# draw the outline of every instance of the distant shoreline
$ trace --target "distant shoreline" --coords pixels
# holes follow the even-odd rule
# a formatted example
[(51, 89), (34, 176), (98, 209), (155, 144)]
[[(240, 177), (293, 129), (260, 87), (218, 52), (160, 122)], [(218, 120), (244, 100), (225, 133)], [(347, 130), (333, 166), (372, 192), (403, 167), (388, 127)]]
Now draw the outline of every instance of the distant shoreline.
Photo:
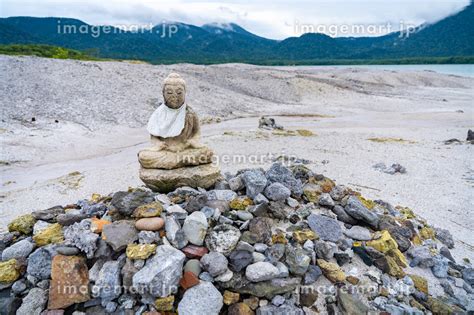
[(474, 56), (458, 56), (436, 57), (420, 57), (385, 59), (320, 59), (304, 60), (264, 59), (260, 60), (250, 59), (219, 59), (217, 58), (210, 60), (199, 58), (195, 60), (189, 59), (158, 60), (154, 61), (139, 59), (110, 59), (93, 56), (84, 51), (77, 50), (56, 46), (37, 44), (31, 44), (27, 45), (21, 44), (12, 44), (8, 45), (0, 45), (0, 54), (6, 55), (23, 56), (33, 55), (40, 57), (59, 59), (68, 59), (98, 61), (121, 61), (140, 62), (156, 65), (165, 65), (185, 63), (203, 65), (238, 63), (265, 66), (345, 66), (358, 65), (362, 66), (379, 65), (437, 65), (464, 64), (469, 65), (474, 64)]

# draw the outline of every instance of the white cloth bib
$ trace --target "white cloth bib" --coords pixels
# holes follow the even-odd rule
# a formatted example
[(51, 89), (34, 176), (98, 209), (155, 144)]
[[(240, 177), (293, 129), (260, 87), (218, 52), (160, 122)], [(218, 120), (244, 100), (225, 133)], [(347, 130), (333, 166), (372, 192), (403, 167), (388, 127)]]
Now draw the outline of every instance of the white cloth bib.
[(183, 129), (185, 124), (186, 110), (186, 104), (183, 104), (180, 108), (176, 109), (170, 108), (164, 104), (161, 104), (153, 113), (150, 118), (147, 125), (147, 129), (150, 134), (154, 136), (166, 138), (173, 137), (180, 135)]

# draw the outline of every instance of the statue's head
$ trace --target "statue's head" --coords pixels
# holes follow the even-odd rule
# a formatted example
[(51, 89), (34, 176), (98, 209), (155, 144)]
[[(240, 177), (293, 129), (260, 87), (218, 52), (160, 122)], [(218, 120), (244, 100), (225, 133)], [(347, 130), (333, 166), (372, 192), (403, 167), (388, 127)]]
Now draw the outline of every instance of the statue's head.
[(180, 108), (184, 104), (185, 100), (186, 84), (179, 74), (175, 73), (170, 73), (164, 81), (163, 90), (163, 95), (165, 104), (169, 107), (175, 109)]

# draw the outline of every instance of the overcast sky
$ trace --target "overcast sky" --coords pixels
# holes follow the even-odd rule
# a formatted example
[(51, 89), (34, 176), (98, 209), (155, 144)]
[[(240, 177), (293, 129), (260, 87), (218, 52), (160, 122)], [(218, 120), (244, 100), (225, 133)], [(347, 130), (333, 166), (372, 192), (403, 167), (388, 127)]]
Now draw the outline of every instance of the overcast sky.
[(417, 25), (427, 22), (434, 22), (459, 11), (469, 4), (470, 0), (406, 0), (402, 1), (386, 0), (357, 1), (353, 0), (340, 1), (330, 0), (323, 1), (313, 0), (225, 1), (211, 0), (207, 1), (193, 0), (133, 0), (128, 1), (110, 0), (105, 1), (95, 0), (70, 1), (65, 0), (0, 0), (0, 12), (2, 17), (13, 16), (48, 16), (76, 18), (95, 25), (134, 25), (145, 26), (165, 21), (175, 21), (198, 25), (214, 22), (222, 23), (231, 22), (237, 23), (251, 32), (268, 38), (281, 39), (291, 36), (298, 36), (306, 32), (322, 32), (332, 36), (346, 36), (379, 35), (400, 29), (400, 25)]

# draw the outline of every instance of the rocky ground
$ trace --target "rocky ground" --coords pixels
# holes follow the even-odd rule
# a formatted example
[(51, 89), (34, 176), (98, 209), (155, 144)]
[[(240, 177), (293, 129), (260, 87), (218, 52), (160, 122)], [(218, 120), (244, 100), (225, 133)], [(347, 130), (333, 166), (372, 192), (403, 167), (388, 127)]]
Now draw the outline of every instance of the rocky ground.
[[(335, 204), (306, 197), (271, 202), (263, 221), (273, 226), (267, 248), (288, 240), (291, 248), (276, 245), (284, 255), (277, 260), (289, 269), (289, 276), (258, 281), (262, 270), (273, 270), (266, 262), (281, 267), (260, 243), (237, 246), (229, 253), (223, 252), (228, 268), (221, 274), (212, 277), (215, 290), (207, 283), (188, 294), (193, 303), (202, 306), (196, 299), (205, 292), (215, 300), (204, 302), (217, 308), (222, 295), (225, 303), (221, 310), (231, 308), (237, 313), (255, 309), (254, 291), (271, 292), (267, 297), (259, 296), (263, 307), (259, 312), (274, 311), (279, 304), (283, 312), (314, 302), (314, 306), (321, 312), (354, 304), (361, 308), (385, 309), (393, 313), (401, 308), (422, 306), (436, 313), (447, 313), (442, 303), (416, 292), (411, 281), (420, 282), (413, 274), (424, 276), (429, 288), (429, 294), (461, 312), (470, 309), (472, 276), (469, 261), (474, 258), (471, 227), (474, 223), (472, 145), (465, 140), (468, 128), (473, 128), (473, 79), (436, 73), (327, 68), (315, 70), (281, 69), (240, 65), (199, 66), (193, 65), (154, 66), (121, 62), (89, 62), (0, 56), (0, 83), (2, 118), (0, 131), (2, 140), (1, 161), (0, 230), (7, 230), (7, 224), (21, 215), (41, 210), (38, 218), (26, 216), (27, 226), (37, 224), (36, 232), (27, 230), (2, 234), (1, 247), (11, 246), (1, 264), (4, 289), (0, 294), (2, 302), (15, 307), (23, 300), (24, 312), (39, 312), (49, 303), (64, 303), (64, 295), (49, 292), (74, 275), (60, 272), (58, 265), (77, 268), (72, 283), (92, 284), (87, 302), (85, 293), (72, 296), (76, 305), (67, 309), (99, 309), (102, 302), (104, 308), (120, 310), (143, 303), (155, 307), (180, 307), (186, 283), (158, 302), (148, 294), (102, 293), (108, 285), (127, 283), (133, 287), (132, 273), (149, 264), (153, 273), (175, 275), (157, 282), (167, 284), (181, 280), (184, 271), (157, 268), (156, 256), (182, 257), (199, 259), (170, 241), (173, 226), (178, 235), (184, 235), (186, 217), (200, 232), (207, 223), (206, 236), (233, 234), (227, 230), (213, 232), (217, 225), (231, 225), (240, 231), (240, 241), (251, 242), (243, 236), (252, 228), (251, 222), (260, 216), (250, 211), (254, 206), (232, 210), (229, 188), (242, 198), (248, 187), (230, 188), (232, 180), (244, 168), (269, 168), (279, 155), (297, 156), (310, 170), (337, 180), (338, 187), (344, 185), (348, 196), (339, 200), (329, 193)], [(188, 102), (201, 116), (203, 142), (213, 149), (228, 183), (222, 182), (215, 193), (185, 190), (167, 197), (145, 193), (140, 205), (156, 200), (161, 211), (152, 221), (160, 237), (137, 231), (132, 222), (116, 223), (119, 219), (138, 220), (124, 214), (113, 216), (122, 207), (109, 198), (119, 199), (126, 193), (109, 193), (140, 186), (136, 153), (148, 145), (148, 135), (143, 127), (160, 98), (162, 80), (171, 71), (180, 72), (188, 83)], [(337, 272), (346, 288), (358, 279), (362, 285), (377, 286), (377, 294), (361, 293), (362, 306), (345, 293), (308, 295), (308, 301), (300, 303), (301, 295), (272, 291), (275, 286), (289, 288), (305, 282), (306, 274), (319, 268), (323, 273), (314, 284), (325, 289), (331, 286), (327, 262), (338, 263), (345, 276)], [(208, 217), (211, 210), (203, 207), (206, 223), (188, 208), (189, 197), (196, 195), (207, 195), (206, 207), (223, 210), (223, 205), (207, 206), (214, 199), (228, 204), (220, 217)], [(99, 237), (102, 219), (114, 222), (110, 225), (131, 232), (124, 247), (116, 247)], [(344, 222), (349, 200), (358, 205), (358, 200), (379, 218), (376, 226), (352, 213), (358, 221)], [(414, 267), (406, 266), (395, 248), (388, 254), (369, 241), (357, 242), (349, 229), (397, 247)], [(310, 213), (338, 231), (335, 221), (343, 233), (338, 241), (325, 239), (320, 235)], [(237, 250), (250, 261), (248, 252), (253, 252), (248, 276), (246, 267), (237, 272), (232, 265), (231, 253)], [(265, 130), (257, 127), (261, 114), (272, 115), (284, 130)], [(290, 269), (294, 250), (303, 261), (311, 260), (303, 275)], [(314, 231), (313, 248), (293, 234), (295, 228), (309, 234)], [(310, 175), (308, 181), (316, 196), (323, 177)], [(402, 269), (413, 277), (387, 277), (388, 268)], [(210, 272), (201, 258), (186, 270)], [(300, 218), (278, 216), (279, 210), (292, 212)], [(200, 251), (219, 252), (205, 241)], [(34, 234), (48, 226), (44, 241)], [(395, 252), (400, 260), (396, 265), (389, 257)], [(53, 205), (63, 205), (49, 210), (52, 214), (40, 214)], [(84, 234), (82, 241), (72, 241), (79, 234)], [(44, 271), (29, 272), (36, 265)], [(21, 277), (12, 287), (10, 279)], [(379, 217), (382, 212), (396, 218)], [(422, 264), (416, 256), (427, 258)], [(102, 255), (112, 258), (108, 264)], [(376, 200), (386, 200), (394, 207)], [(342, 239), (355, 240), (351, 245)], [(157, 246), (136, 246), (147, 243)], [(405, 207), (413, 210), (414, 218)], [(80, 242), (97, 245), (88, 247)]]
[(9, 232), (0, 235), (0, 306), (5, 314), (153, 314), (175, 312), (182, 314), (362, 314), (387, 312), (391, 314), (460, 314), (474, 311), (474, 271), (469, 261), (456, 261), (449, 252), (455, 243), (449, 231), (432, 227), (408, 208), (394, 207), (385, 201), (367, 199), (356, 192), (308, 169), (299, 161), (273, 164), (269, 169), (245, 169), (225, 176), (209, 191), (184, 187), (164, 195), (139, 189), (118, 192), (105, 196), (97, 195), (63, 207), (58, 206), (18, 217), (8, 225)]

